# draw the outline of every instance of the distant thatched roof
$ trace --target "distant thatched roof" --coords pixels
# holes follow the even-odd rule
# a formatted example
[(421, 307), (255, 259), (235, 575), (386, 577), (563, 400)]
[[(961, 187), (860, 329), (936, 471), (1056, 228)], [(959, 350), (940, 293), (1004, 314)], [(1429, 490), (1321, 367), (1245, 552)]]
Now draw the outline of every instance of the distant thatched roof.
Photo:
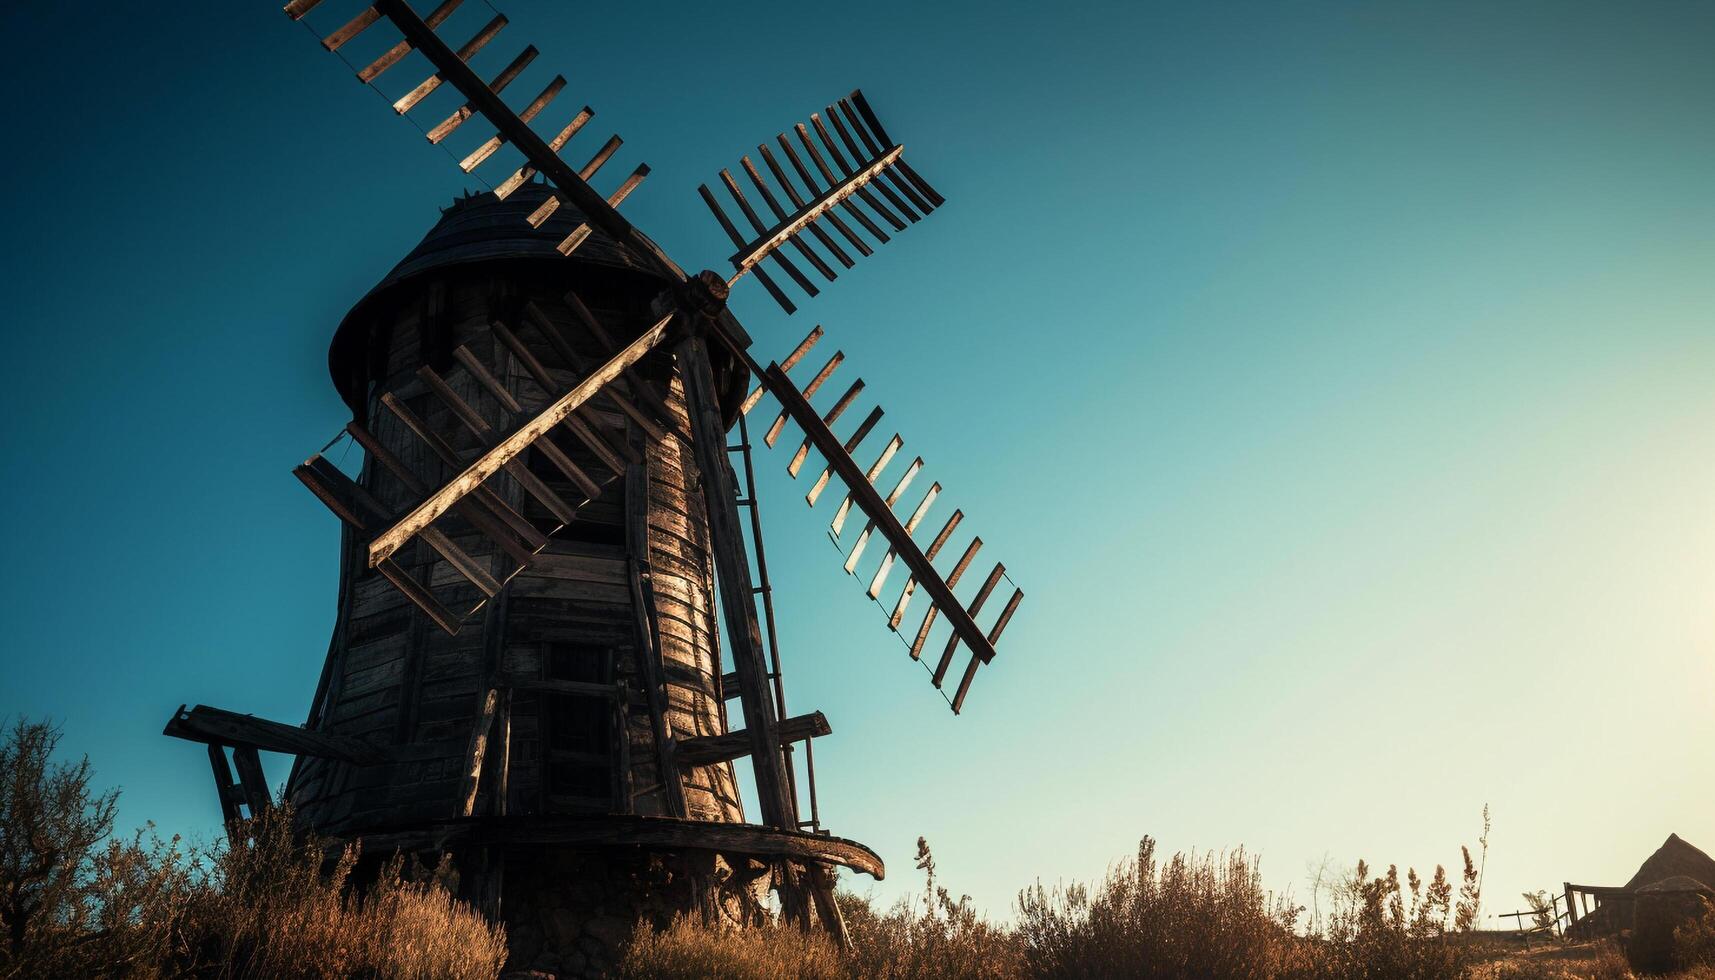
[(1635, 889), (1676, 877), (1687, 877), (1706, 887), (1715, 887), (1715, 859), (1674, 834), (1670, 834), (1664, 844), (1642, 864), (1637, 872), (1625, 887)]

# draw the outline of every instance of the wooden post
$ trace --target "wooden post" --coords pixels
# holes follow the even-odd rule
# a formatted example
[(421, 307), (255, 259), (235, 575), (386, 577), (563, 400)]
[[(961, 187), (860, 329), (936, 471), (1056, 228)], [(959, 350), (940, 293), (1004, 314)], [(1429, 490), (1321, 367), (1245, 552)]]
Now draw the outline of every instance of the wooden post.
[(222, 745), (211, 742), (207, 745), (208, 754), (212, 767), (224, 824), (231, 842), (235, 847), (240, 841), (236, 833), (237, 822), (241, 819), (237, 802), (234, 797), (233, 775)]
[(466, 754), (466, 768), (463, 775), (458, 816), (467, 817), (472, 816), (479, 788), (489, 731), (493, 723), (499, 700), (499, 692), (494, 688), (489, 688), (485, 693), (473, 725)]
[(728, 648), (738, 679), (762, 820), (767, 826), (796, 830), (796, 809), (787, 792), (775, 707), (770, 693), (748, 559), (738, 515), (735, 482), (726, 451), (726, 437), (714, 391), (714, 379), (705, 342), (694, 334), (677, 345), (676, 355), (685, 386), (697, 462), (702, 475), (708, 515), (710, 545), (718, 576), (719, 596), (727, 628)]
[(257, 750), (254, 746), (239, 745), (233, 748), (233, 760), (252, 819), (258, 816), (271, 806), (271, 798)]

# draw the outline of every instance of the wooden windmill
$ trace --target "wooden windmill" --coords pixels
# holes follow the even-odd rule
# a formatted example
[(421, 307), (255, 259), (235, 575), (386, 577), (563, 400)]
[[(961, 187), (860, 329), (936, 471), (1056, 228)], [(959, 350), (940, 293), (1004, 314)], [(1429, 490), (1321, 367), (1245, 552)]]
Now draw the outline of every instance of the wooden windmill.
[[(741, 159), (744, 183), (725, 170), (719, 180), (744, 224), (736, 224), (707, 185), (699, 192), (734, 245), (731, 274), (688, 274), (616, 210), (649, 174), (645, 165), (612, 182), (604, 169), (621, 143), (615, 135), (576, 168), (561, 156), (594, 116), (590, 108), (555, 116), (566, 79), (554, 75), (521, 110), (500, 98), (537, 56), (530, 46), (485, 82), (471, 64), (508, 21), (480, 16), (467, 36), (451, 0), (422, 17), (403, 0), (376, 0), (322, 40), (350, 64), (366, 85), (401, 76), (419, 58), (428, 76), (391, 102), (399, 114), (426, 114), (438, 88), (451, 111), (425, 134), (436, 145), (484, 128), (459, 167), (470, 173), (509, 146), (523, 162), (491, 191), (455, 202), (417, 248), (342, 321), (330, 349), (330, 371), (354, 418), (340, 436), (363, 449), (361, 469), (348, 476), (326, 447), (294, 472), (343, 522), (339, 617), (308, 722), (301, 728), (201, 706), (175, 714), (166, 733), (207, 744), (227, 818), (270, 806), (257, 751), (296, 755), (286, 794), (309, 829), (380, 852), (452, 853), (467, 891), (510, 925), (515, 963), (569, 973), (598, 969), (634, 920), (692, 910), (745, 923), (765, 919), (771, 889), (787, 919), (844, 933), (832, 896), (833, 865), (882, 876), (875, 853), (822, 831), (808, 741), (831, 730), (821, 713), (787, 716), (746, 417), (771, 397), (779, 406), (761, 441), (773, 448), (792, 425), (801, 433), (786, 469), (809, 479), (808, 504), (827, 502), (844, 564), (958, 712), (1022, 599), (997, 562), (963, 600), (956, 593), (982, 546), (947, 508), (897, 434), (882, 440), (881, 408), (857, 412), (864, 382), (833, 382), (844, 354), (821, 358), (819, 325), (780, 362), (760, 365), (725, 299), (748, 275), (791, 314), (794, 302), (765, 264), (810, 297), (827, 280), (944, 203), (912, 168), (859, 91)], [(733, 762), (751, 762), (761, 821), (745, 823)], [(291, 0), (285, 12), (301, 22), (324, 0)], [(729, 701), (739, 701), (743, 721), (729, 726)]]

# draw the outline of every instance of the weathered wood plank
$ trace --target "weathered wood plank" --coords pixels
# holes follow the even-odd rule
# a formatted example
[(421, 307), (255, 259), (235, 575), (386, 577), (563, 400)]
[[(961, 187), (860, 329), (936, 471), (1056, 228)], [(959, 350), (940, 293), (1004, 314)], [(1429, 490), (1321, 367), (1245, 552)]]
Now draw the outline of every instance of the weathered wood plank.
[[(680, 740), (678, 744), (678, 763), (687, 766), (711, 766), (741, 758), (751, 753), (752, 739), (748, 730), (741, 729), (720, 735), (702, 736)], [(777, 727), (780, 746), (831, 734), (831, 727), (822, 712), (819, 711), (782, 720)]]
[(263, 750), (331, 759), (361, 766), (380, 765), (388, 760), (382, 749), (354, 739), (329, 733), (308, 731), (299, 727), (204, 706), (198, 705), (187, 711), (182, 705), (163, 730), (164, 735), (210, 744), (247, 745)]

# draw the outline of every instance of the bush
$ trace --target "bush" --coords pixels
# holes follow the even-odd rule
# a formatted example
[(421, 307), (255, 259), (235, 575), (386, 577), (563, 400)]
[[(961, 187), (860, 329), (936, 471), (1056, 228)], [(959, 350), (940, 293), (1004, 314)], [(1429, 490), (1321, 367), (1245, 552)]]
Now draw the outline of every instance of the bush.
[(307, 977), (376, 980), (493, 980), (506, 958), (505, 934), (423, 875), (408, 875), (398, 859), (386, 866), (362, 897), (348, 880), (358, 854), (347, 849), (324, 874), (325, 843), (293, 835), (291, 812), (276, 808), (235, 828), (239, 845), (192, 849), (139, 832), (128, 840), (111, 837), (117, 793), (91, 794), (89, 761), (55, 764), (50, 761), (59, 736), (51, 725), (18, 720), (0, 744), (0, 978), (183, 977), (222, 980)]
[(1238, 980), (1265, 980), (1279, 975), (1293, 938), (1294, 925), (1301, 909), (1267, 895), (1262, 888), (1258, 864), (1240, 849), (1226, 856), (1176, 854), (1164, 865), (1157, 867), (1154, 840), (1144, 837), (1135, 860), (1122, 863), (1093, 891), (1080, 884), (1046, 890), (1039, 884), (1020, 893), (1018, 908), (1026, 962), (1032, 975), (1047, 977), (1100, 977), (1129, 976), (1141, 978), (1226, 977)]
[(374, 883), (361, 896), (348, 880), (359, 856), (354, 848), (345, 848), (324, 873), (326, 846), (319, 839), (294, 835), (290, 810), (276, 807), (243, 826), (245, 843), (217, 851), (209, 881), (197, 906), (193, 931), (216, 978), (314, 977), (425, 980), (493, 980), (507, 957), (504, 933), (437, 884), (448, 880), (450, 868), (444, 865), (431, 874), (409, 874), (398, 857), (383, 866)]

